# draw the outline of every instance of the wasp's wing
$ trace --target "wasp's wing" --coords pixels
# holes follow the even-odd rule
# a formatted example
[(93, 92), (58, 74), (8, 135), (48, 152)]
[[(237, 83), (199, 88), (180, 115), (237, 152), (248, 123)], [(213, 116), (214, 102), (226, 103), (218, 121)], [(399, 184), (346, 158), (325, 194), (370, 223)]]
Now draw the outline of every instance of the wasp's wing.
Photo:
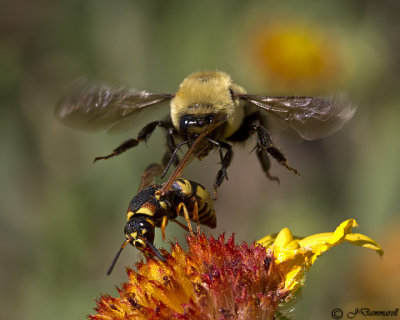
[(157, 163), (151, 163), (146, 169), (141, 176), (140, 184), (138, 188), (138, 192), (139, 192), (150, 185), (155, 183), (155, 179), (157, 176), (160, 177), (164, 170), (164, 168), (161, 164)]
[(327, 136), (341, 128), (347, 121), (351, 119), (355, 112), (355, 108), (343, 99), (331, 97), (327, 98), (319, 97), (271, 97), (254, 95), (238, 94), (237, 97), (265, 110), (272, 114), (292, 127), (303, 139), (312, 140)]
[(99, 84), (95, 84), (85, 81), (79, 81), (59, 104), (56, 110), (56, 116), (60, 121), (68, 126), (81, 130), (94, 132), (108, 129), (115, 126), (120, 120), (127, 117), (135, 116), (142, 111), (150, 108), (147, 108), (170, 99), (174, 96), (170, 94), (154, 94), (144, 91), (139, 91), (134, 89), (118, 88), (113, 88), (106, 85)]

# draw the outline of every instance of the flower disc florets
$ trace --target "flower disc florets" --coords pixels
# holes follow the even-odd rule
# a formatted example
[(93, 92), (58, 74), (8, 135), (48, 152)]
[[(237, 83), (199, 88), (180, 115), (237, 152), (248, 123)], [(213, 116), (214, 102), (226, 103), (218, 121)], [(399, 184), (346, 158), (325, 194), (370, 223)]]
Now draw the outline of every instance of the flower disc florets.
[(89, 317), (92, 319), (272, 319), (276, 312), (279, 303), (283, 302), (289, 291), (282, 287), (283, 282), (279, 270), (274, 262), (275, 258), (260, 245), (254, 244), (247, 244), (235, 245), (233, 235), (226, 243), (223, 235), (216, 239), (212, 238), (208, 239), (202, 234), (198, 236), (187, 236), (188, 250), (186, 254), (178, 243), (174, 244), (170, 256), (165, 252), (167, 258), (165, 263), (152, 259), (144, 263), (137, 263), (137, 271), (128, 268), (129, 282), (124, 284), (119, 291), (120, 297), (116, 299), (105, 295), (98, 301), (97, 314)]
[(204, 234), (187, 237), (188, 251), (184, 252), (178, 243), (172, 245), (171, 255), (163, 251), (166, 261), (164, 262), (150, 258), (136, 265), (137, 271), (127, 268), (129, 280), (119, 290), (119, 299), (104, 295), (98, 300), (96, 310), (99, 314), (90, 316), (91, 319), (194, 319), (220, 319), (275, 319), (279, 313), (278, 307), (285, 302), (296, 299), (296, 293), (304, 286), (306, 273), (323, 253), (344, 242), (371, 249), (382, 255), (384, 251), (374, 240), (362, 234), (351, 232), (358, 225), (353, 218), (341, 223), (334, 232), (322, 233), (302, 238), (293, 236), (289, 229), (284, 228), (277, 234), (266, 236), (257, 243), (236, 245), (232, 235), (226, 243), (223, 235), (216, 239), (207, 239)]

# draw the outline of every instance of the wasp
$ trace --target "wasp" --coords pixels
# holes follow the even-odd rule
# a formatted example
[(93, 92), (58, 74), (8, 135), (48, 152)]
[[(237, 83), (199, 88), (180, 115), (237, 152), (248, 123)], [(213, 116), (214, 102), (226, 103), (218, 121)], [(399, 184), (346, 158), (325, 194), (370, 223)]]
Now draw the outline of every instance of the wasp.
[[(200, 224), (212, 228), (216, 228), (216, 216), (212, 199), (209, 192), (201, 185), (193, 181), (182, 179), (178, 179), (174, 180), (176, 174), (163, 184), (154, 184), (146, 187), (138, 192), (130, 202), (127, 212), (127, 222), (124, 231), (126, 239), (111, 264), (108, 270), (107, 275), (111, 273), (114, 266), (119, 256), (126, 244), (130, 243), (139, 250), (144, 251), (149, 247), (162, 262), (166, 260), (154, 245), (155, 232), (155, 228), (161, 228), (163, 240), (165, 237), (165, 231), (168, 221), (174, 222), (186, 230), (193, 234), (192, 227), (190, 221), (196, 222), (198, 233)], [(159, 172), (160, 164), (153, 164), (148, 167), (142, 177), (142, 186)], [(178, 216), (183, 216), (187, 223), (188, 227), (177, 220)]]
[(162, 120), (152, 121), (141, 129), (136, 138), (127, 140), (112, 151), (109, 155), (98, 157), (93, 160), (107, 159), (118, 155), (148, 139), (157, 127), (165, 129), (167, 149), (161, 162), (165, 165), (164, 177), (171, 164), (177, 165), (179, 161), (177, 150), (184, 145), (190, 145), (202, 131), (208, 128), (217, 116), (222, 116), (224, 120), (222, 125), (209, 132), (204, 139), (203, 148), (194, 155), (199, 159), (205, 158), (213, 148), (218, 150), (221, 166), (217, 173), (214, 184), (214, 192), (227, 177), (227, 170), (233, 158), (232, 144), (246, 143), (252, 135), (256, 136), (256, 154), (264, 172), (269, 179), (279, 181), (278, 177), (270, 175), (270, 158), (274, 159), (281, 165), (295, 174), (300, 173), (290, 166), (286, 157), (273, 142), (266, 126), (268, 118), (274, 118), (284, 126), (291, 126), (304, 140), (312, 140), (326, 136), (341, 128), (354, 115), (355, 109), (350, 104), (339, 99), (319, 97), (285, 96), (278, 97), (247, 94), (246, 90), (235, 83), (227, 73), (214, 71), (192, 73), (183, 80), (175, 94), (156, 94), (145, 91), (85, 83), (77, 85), (61, 102), (56, 110), (56, 116), (66, 125), (80, 129), (93, 131), (106, 130), (112, 132), (129, 125), (129, 119), (137, 119), (138, 115), (162, 105), (164, 101), (170, 101), (169, 116)]

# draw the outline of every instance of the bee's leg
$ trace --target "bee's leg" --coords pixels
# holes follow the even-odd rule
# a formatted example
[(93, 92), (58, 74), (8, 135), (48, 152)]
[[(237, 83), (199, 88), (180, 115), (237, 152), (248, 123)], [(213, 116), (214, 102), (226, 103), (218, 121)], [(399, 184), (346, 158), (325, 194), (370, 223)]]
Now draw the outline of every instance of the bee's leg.
[(166, 128), (172, 127), (170, 123), (166, 121), (153, 121), (145, 126), (144, 128), (140, 130), (136, 139), (130, 139), (124, 142), (116, 148), (110, 154), (105, 156), (97, 157), (93, 161), (94, 163), (99, 160), (104, 160), (119, 155), (132, 148), (136, 146), (141, 142), (147, 140), (154, 131), (157, 126), (158, 126)]
[(180, 161), (177, 155), (177, 153), (179, 150), (183, 145), (191, 143), (194, 139), (190, 139), (182, 142), (177, 145), (175, 143), (174, 136), (175, 132), (174, 130), (176, 129), (170, 129), (167, 138), (168, 149), (166, 153), (164, 155), (162, 162), (165, 168), (163, 173), (160, 178), (164, 178), (173, 162), (176, 168), (176, 166), (178, 166)]
[[(216, 141), (209, 138), (207, 138), (207, 140), (214, 144), (218, 146), (219, 150), (221, 168), (218, 172), (214, 183), (214, 198), (217, 199), (217, 190), (225, 179), (228, 180), (227, 169), (231, 163), (233, 156), (232, 146), (229, 144), (225, 142), (221, 141)], [(226, 150), (225, 154), (223, 154), (222, 149)]]
[[(265, 120), (261, 112), (257, 111), (257, 112), (252, 113), (245, 117), (240, 128), (231, 136), (227, 140), (234, 142), (243, 142), (247, 140), (255, 132), (257, 132), (257, 141), (256, 150), (257, 156), (261, 164), (263, 170), (268, 178), (275, 181), (279, 182), (279, 178), (271, 175), (269, 172), (270, 166), (270, 162), (268, 154), (276, 160), (283, 166), (294, 173), (299, 175), (299, 173), (296, 169), (292, 168), (288, 165), (287, 160), (285, 156), (277, 147), (273, 145), (272, 141), (267, 131), (264, 126), (265, 124)], [(255, 125), (256, 121), (260, 124)]]
[(262, 156), (259, 154), (265, 151), (281, 165), (290, 171), (297, 175), (300, 175), (299, 171), (289, 166), (286, 156), (275, 146), (274, 146), (270, 137), (266, 129), (262, 125), (254, 126), (254, 128), (257, 132), (257, 144), (256, 148), (258, 157), (260, 161), (264, 171), (266, 172), (267, 177), (272, 178), (272, 180), (276, 180), (276, 177), (270, 176), (269, 171), (269, 161), (270, 160), (266, 161), (267, 156)]
[(188, 228), (191, 235), (194, 235), (190, 221), (190, 217), (187, 209), (185, 204), (182, 201), (178, 206), (176, 211), (177, 211), (178, 216), (182, 209), (183, 211), (183, 215), (188, 225)]
[[(173, 152), (169, 158), (169, 162), (166, 165), (163, 173), (161, 176), (161, 178), (164, 178), (173, 162), (175, 158), (177, 153), (179, 150), (183, 145), (191, 143), (195, 139), (191, 139), (182, 142), (178, 144)], [(179, 163), (179, 162), (175, 165), (177, 166)]]
[(165, 230), (168, 222), (168, 218), (167, 216), (163, 216), (161, 225), (162, 237), (162, 238), (164, 242), (166, 237), (165, 234)]
[(124, 142), (112, 151), (112, 153), (106, 156), (104, 156), (96, 157), (93, 162), (94, 163), (98, 161), (99, 160), (104, 160), (118, 155), (138, 145), (139, 141), (138, 139), (130, 139)]
[(173, 163), (176, 167), (179, 163), (179, 158), (176, 153), (175, 151), (177, 147), (174, 139), (175, 129), (173, 128), (169, 128), (166, 136), (167, 140), (167, 148), (168, 148), (163, 157), (162, 162), (163, 165), (166, 171), (168, 171), (170, 166)]
[(256, 147), (256, 153), (262, 168), (266, 175), (270, 180), (277, 181), (279, 184), (280, 180), (279, 177), (273, 176), (271, 175), (269, 171), (270, 169), (270, 160), (268, 154), (263, 150)]
[(228, 141), (235, 142), (244, 142), (248, 140), (252, 134), (256, 131), (254, 123), (258, 122), (262, 125), (264, 124), (264, 120), (262, 114), (258, 111), (253, 113), (252, 113), (244, 118), (242, 123), (239, 129), (229, 137), (227, 139)]

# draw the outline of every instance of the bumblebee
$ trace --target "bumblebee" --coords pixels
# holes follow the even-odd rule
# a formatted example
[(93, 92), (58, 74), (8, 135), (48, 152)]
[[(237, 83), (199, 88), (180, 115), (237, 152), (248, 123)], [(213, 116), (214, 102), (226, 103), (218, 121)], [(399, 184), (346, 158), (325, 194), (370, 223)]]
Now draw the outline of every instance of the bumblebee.
[(107, 129), (112, 132), (126, 126), (131, 118), (137, 118), (140, 113), (150, 110), (166, 101), (170, 100), (170, 114), (165, 120), (153, 121), (140, 130), (136, 138), (127, 140), (115, 149), (109, 155), (95, 158), (95, 161), (116, 156), (148, 139), (158, 126), (166, 131), (167, 150), (162, 161), (166, 168), (164, 176), (172, 162), (175, 166), (179, 163), (176, 150), (185, 144), (190, 145), (214, 120), (218, 116), (224, 117), (224, 124), (206, 134), (201, 152), (194, 153), (197, 158), (202, 159), (214, 148), (218, 149), (221, 163), (214, 185), (215, 191), (227, 177), (227, 170), (233, 158), (232, 144), (247, 142), (252, 135), (256, 135), (257, 139), (255, 151), (262, 168), (268, 178), (279, 181), (279, 179), (270, 174), (270, 156), (281, 165), (296, 174), (300, 174), (297, 170), (289, 166), (286, 156), (274, 145), (266, 128), (267, 115), (273, 117), (285, 125), (292, 127), (303, 139), (311, 140), (326, 136), (341, 128), (343, 124), (353, 116), (355, 109), (349, 104), (338, 99), (315, 97), (285, 96), (279, 97), (252, 95), (247, 94), (244, 88), (234, 83), (229, 75), (223, 72), (195, 72), (183, 80), (175, 94), (158, 94), (122, 88), (117, 89), (106, 86), (87, 83), (78, 85), (59, 105), (55, 115), (65, 124), (79, 129), (95, 131)]
[[(139, 192), (130, 202), (127, 213), (127, 223), (124, 230), (126, 239), (114, 259), (107, 273), (110, 274), (122, 250), (126, 244), (130, 243), (139, 250), (145, 251), (148, 246), (157, 256), (160, 260), (165, 261), (165, 259), (159, 251), (154, 247), (155, 229), (157, 227), (161, 228), (163, 239), (165, 239), (165, 231), (168, 221), (174, 222), (189, 232), (193, 233), (190, 221), (196, 222), (198, 230), (200, 224), (213, 228), (216, 228), (216, 217), (213, 205), (213, 201), (208, 191), (202, 186), (196, 182), (184, 179), (178, 179), (173, 181), (168, 181), (162, 185), (158, 184), (150, 185)], [(188, 224), (188, 227), (175, 219), (179, 216), (183, 216)]]

